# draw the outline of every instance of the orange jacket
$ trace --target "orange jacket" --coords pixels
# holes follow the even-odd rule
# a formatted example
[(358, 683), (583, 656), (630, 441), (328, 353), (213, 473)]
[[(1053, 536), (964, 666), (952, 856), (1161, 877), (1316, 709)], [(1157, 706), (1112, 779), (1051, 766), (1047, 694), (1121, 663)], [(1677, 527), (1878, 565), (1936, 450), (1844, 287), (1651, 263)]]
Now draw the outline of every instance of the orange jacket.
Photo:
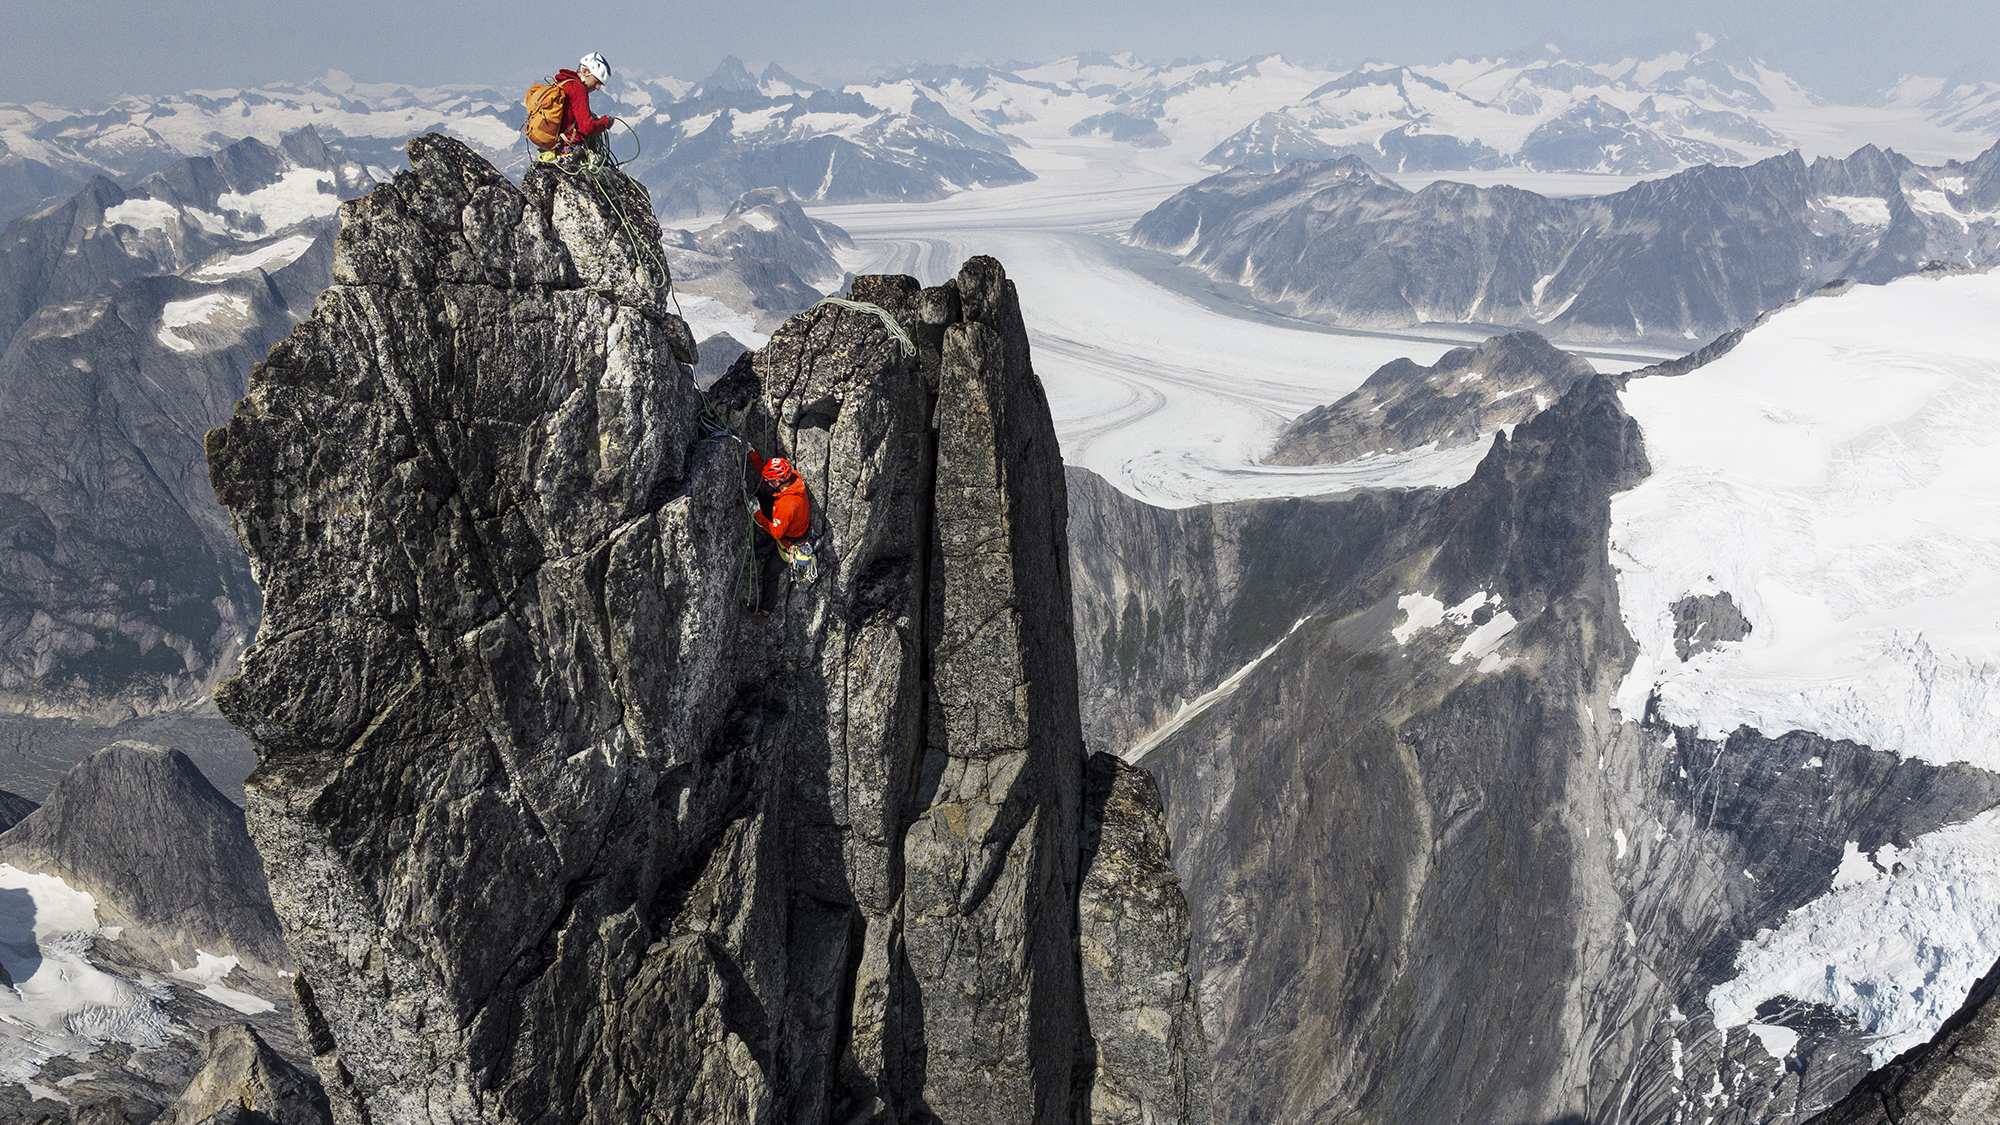
[(795, 473), (791, 480), (780, 489), (772, 505), (772, 515), (768, 518), (760, 511), (753, 516), (756, 522), (780, 542), (788, 545), (807, 538), (810, 532), (810, 503), (803, 478)]

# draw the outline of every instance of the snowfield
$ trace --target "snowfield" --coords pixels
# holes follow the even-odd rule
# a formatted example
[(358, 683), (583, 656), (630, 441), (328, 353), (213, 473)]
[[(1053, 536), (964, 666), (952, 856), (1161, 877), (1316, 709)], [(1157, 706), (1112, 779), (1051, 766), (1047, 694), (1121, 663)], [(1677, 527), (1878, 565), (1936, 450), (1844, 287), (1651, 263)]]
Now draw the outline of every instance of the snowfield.
[(161, 327), (154, 333), (158, 342), (174, 351), (191, 352), (202, 350), (202, 345), (178, 334), (175, 329), (214, 324), (223, 327), (239, 325), (247, 320), (251, 311), (248, 299), (232, 294), (212, 293), (180, 301), (169, 302), (163, 305)]
[(241, 965), (237, 956), (217, 956), (198, 949), (196, 964), (184, 969), (174, 962), (175, 969), (170, 975), (173, 979), (195, 987), (200, 994), (217, 1003), (247, 1015), (256, 1015), (275, 1010), (275, 1004), (258, 996), (228, 987), (223, 981)]
[(103, 1043), (118, 1042), (140, 1049), (160, 1046), (169, 1032), (167, 1015), (158, 1002), (166, 996), (165, 986), (155, 989), (108, 974), (91, 963), (89, 953), (98, 936), (116, 937), (99, 926), (94, 899), (55, 876), (24, 872), (0, 863), (0, 958), (14, 987), (0, 987), (0, 1081), (29, 1085), (47, 1061), (61, 1054), (87, 1055)]
[(1927, 834), (1903, 850), (1887, 846), (1871, 861), (1848, 846), (1862, 870), (1844, 862), (1830, 893), (1794, 912), (1780, 927), (1744, 944), (1737, 960), (1738, 978), (1712, 989), (1707, 1001), (1719, 1027), (1748, 1024), (1762, 1002), (1780, 996), (1826, 1005), (1853, 1015), (1864, 1029), (1880, 1036), (1868, 1049), (1875, 1067), (1928, 1038), (1963, 1002), (1972, 985), (2000, 953), (2000, 813), (1996, 809), (1965, 823)]
[(254, 250), (201, 267), (190, 274), (192, 280), (211, 281), (262, 270), (273, 272), (289, 265), (310, 249), (316, 239), (310, 235), (293, 235)]
[[(1618, 693), (1618, 707), (1635, 719), (1656, 692), (1663, 718), (1719, 739), (1744, 724), (1773, 735), (1797, 728), (1940, 764), (1961, 761), (2000, 771), (2000, 432), (2000, 275), (1905, 279), (1804, 302), (1776, 315), (1722, 359), (1682, 377), (1634, 380), (1623, 401), (1640, 426), (1654, 471), (1644, 483), (1613, 500), (1611, 543), (1625, 622), (1642, 649)], [(1675, 654), (1670, 605), (1685, 595), (1728, 591), (1753, 627), (1749, 637), (1681, 662)]]
[[(1774, 735), (1798, 728), (1927, 761), (2000, 770), (2000, 432), (2000, 275), (1906, 279), (1805, 302), (1777, 314), (1723, 358), (1681, 377), (1634, 380), (1623, 400), (1640, 425), (1654, 473), (1613, 501), (1610, 538), (1625, 623), (1642, 649), (1615, 700), (1635, 720), (1656, 694), (1661, 718), (1719, 740), (1743, 724)], [(1708, 1001), (1720, 1027), (1744, 1025), (1763, 1001), (1781, 994), (1833, 1006), (1881, 1037), (1870, 1050), (1876, 1066), (1931, 1035), (2000, 952), (2000, 809), (1866, 858), (1851, 845), (1826, 894), (1740, 949), (1736, 978), (1713, 989)], [(1679, 660), (1669, 606), (1686, 595), (1728, 591), (1753, 628), (1746, 638)]]

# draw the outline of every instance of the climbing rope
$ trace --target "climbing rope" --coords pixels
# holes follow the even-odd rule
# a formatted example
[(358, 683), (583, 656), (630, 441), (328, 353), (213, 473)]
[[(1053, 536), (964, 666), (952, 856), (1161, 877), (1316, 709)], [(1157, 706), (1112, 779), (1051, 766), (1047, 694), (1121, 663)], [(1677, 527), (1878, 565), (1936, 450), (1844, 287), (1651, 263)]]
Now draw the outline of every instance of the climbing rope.
[[(696, 389), (702, 405), (697, 420), (704, 434), (700, 442), (735, 442), (745, 450), (745, 469), (738, 471), (738, 483), (747, 516), (755, 502), (746, 483), (749, 443), (729, 429), (723, 415), (704, 390)], [(827, 305), (872, 315), (878, 318), (887, 332), (899, 345), (905, 358), (916, 355), (915, 343), (888, 311), (877, 304), (827, 296), (811, 308)], [(754, 537), (761, 528), (754, 519), (749, 519), (751, 536), (746, 539), (737, 581), (737, 593), (746, 607), (755, 607), (760, 601), (760, 579), (755, 562)], [(817, 548), (808, 544), (805, 564), (801, 564), (790, 550), (783, 550), (787, 560), (795, 569), (795, 578), (803, 573), (817, 575), (811, 564)], [(823, 522), (823, 511), (818, 503), (812, 505), (813, 522), (817, 525)], [(816, 527), (807, 543), (816, 543), (820, 533)], [(808, 585), (817, 578), (801, 578)], [(682, 365), (691, 379), (693, 372)]]
[(537, 161), (571, 177), (588, 180), (617, 218), (636, 258), (651, 265), (655, 288), (670, 288), (670, 275), (658, 246), (641, 237), (623, 206), (606, 186), (603, 180), (614, 175), (638, 183), (622, 170), (623, 166), (637, 159), (643, 150), (638, 134), (621, 118), (613, 118), (617, 123), (624, 126), (635, 142), (635, 153), (630, 157), (620, 161), (612, 151), (606, 133), (589, 138), (582, 147), (585, 157), (574, 167), (567, 167), (560, 161)]
[(887, 310), (876, 304), (829, 296), (816, 303), (813, 309), (828, 305), (873, 315), (878, 318), (886, 330), (899, 344), (903, 355), (907, 358), (916, 355), (916, 345), (907, 333)]

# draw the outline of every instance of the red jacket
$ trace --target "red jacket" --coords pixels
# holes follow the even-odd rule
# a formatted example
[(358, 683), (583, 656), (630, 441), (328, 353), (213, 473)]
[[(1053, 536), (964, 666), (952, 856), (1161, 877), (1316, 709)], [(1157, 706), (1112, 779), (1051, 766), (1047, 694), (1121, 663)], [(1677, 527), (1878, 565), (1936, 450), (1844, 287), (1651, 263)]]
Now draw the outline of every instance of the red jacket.
[(779, 490), (772, 506), (772, 515), (768, 518), (760, 511), (753, 516), (757, 523), (781, 543), (792, 544), (807, 538), (810, 533), (810, 503), (803, 478), (795, 473), (789, 482)]
[(577, 141), (605, 132), (613, 123), (611, 118), (595, 116), (590, 109), (589, 94), (576, 71), (565, 69), (555, 74), (556, 82), (564, 91), (566, 103), (562, 132), (566, 140)]

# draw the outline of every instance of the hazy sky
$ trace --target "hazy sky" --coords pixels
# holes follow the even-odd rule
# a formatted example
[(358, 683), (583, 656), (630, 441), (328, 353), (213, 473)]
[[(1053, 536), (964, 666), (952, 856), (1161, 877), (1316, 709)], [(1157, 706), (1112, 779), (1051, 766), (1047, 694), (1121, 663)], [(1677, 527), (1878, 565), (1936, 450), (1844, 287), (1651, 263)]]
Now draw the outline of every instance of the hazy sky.
[(1369, 58), (1426, 62), (1459, 53), (1495, 54), (1546, 41), (1590, 57), (1688, 40), (1697, 30), (1730, 37), (1831, 97), (1859, 98), (1903, 73), (1948, 74), (1966, 67), (2000, 78), (2000, 27), (1991, 0), (1492, 0), (1397, 4), (1371, 0), (1016, 0), (1011, 4), (962, 0), (868, 0), (858, 3), (757, 0), (700, 6), (669, 3), (473, 4), (450, 0), (201, 0), (3, 0), (9, 33), (0, 39), (0, 100), (93, 105), (122, 92), (169, 92), (311, 78), (335, 67), (366, 81), (514, 83), (600, 49), (615, 67), (698, 79), (730, 53), (759, 64), (772, 60), (809, 79), (857, 77), (908, 61), (969, 62), (1051, 58), (1083, 50), (1134, 52), (1162, 60), (1185, 56), (1244, 57), (1278, 51), (1303, 62), (1355, 64)]

